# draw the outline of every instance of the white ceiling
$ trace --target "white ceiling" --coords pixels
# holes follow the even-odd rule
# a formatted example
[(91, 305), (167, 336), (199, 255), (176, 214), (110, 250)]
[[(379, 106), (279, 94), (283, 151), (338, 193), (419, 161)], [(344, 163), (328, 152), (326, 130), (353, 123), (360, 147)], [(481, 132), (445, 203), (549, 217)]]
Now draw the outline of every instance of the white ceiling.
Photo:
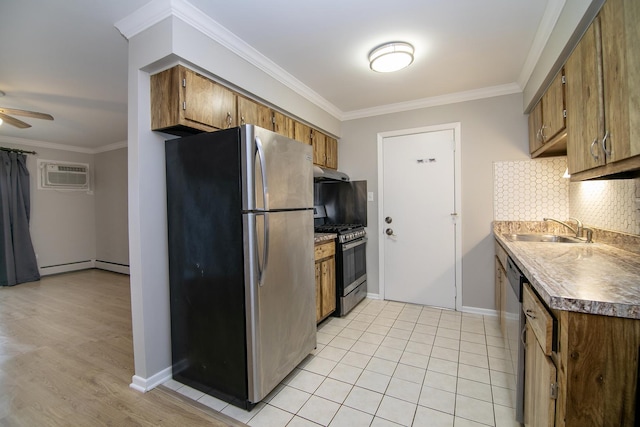
[[(331, 113), (342, 119), (366, 115), (378, 108), (392, 104), (417, 103), (456, 93), (474, 91), (519, 91), (526, 82), (565, 0), (393, 0), (321, 0), (240, 0), (236, 1), (190, 0), (191, 4), (222, 25), (326, 101)], [(113, 25), (151, 0), (7, 0), (0, 4), (0, 88), (6, 95), (0, 98), (0, 107), (33, 110), (53, 114), (54, 122), (24, 118), (33, 128), (19, 129), (3, 124), (0, 128), (0, 140), (19, 142), (16, 138), (95, 149), (127, 140), (127, 41)], [(395, 40), (411, 42), (416, 48), (414, 65), (397, 73), (379, 74), (369, 70), (367, 53), (381, 43)]]

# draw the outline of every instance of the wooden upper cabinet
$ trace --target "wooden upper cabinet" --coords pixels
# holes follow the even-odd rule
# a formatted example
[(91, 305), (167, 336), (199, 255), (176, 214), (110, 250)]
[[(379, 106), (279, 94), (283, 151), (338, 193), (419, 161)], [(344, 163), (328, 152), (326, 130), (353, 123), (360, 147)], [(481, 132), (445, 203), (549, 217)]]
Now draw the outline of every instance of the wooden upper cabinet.
[(539, 101), (534, 108), (530, 113), (528, 118), (529, 138), (530, 153), (532, 154), (543, 146), (543, 140), (541, 135), (542, 123), (542, 103), (543, 102)]
[(236, 97), (235, 93), (223, 86), (185, 67), (178, 65), (162, 72), (151, 76), (151, 124), (152, 130), (158, 130), (181, 136), (206, 131), (212, 131), (235, 126)]
[(564, 70), (560, 70), (535, 107), (531, 112), (529, 116), (529, 134), (530, 152), (533, 157), (566, 154), (565, 107)]
[[(567, 122), (569, 137), (568, 155), (569, 169), (573, 180), (579, 180), (640, 171), (640, 25), (640, 3), (636, 0), (607, 0), (596, 19), (583, 37), (567, 62), (567, 80), (571, 75), (574, 80), (567, 83), (568, 113)], [(573, 106), (579, 107), (578, 111), (572, 113)]]
[(602, 147), (607, 162), (615, 162), (640, 154), (640, 3), (636, 0), (607, 0), (600, 13), (601, 31), (604, 111), (605, 117)]
[(269, 130), (273, 130), (272, 115), (271, 109), (268, 107), (243, 96), (237, 96), (237, 114), (239, 125), (252, 124)]
[(302, 142), (308, 145), (312, 145), (312, 131), (310, 127), (295, 120), (294, 125), (294, 139), (298, 141)]
[(565, 64), (567, 105), (567, 128), (568, 132), (567, 145), (567, 157), (569, 173), (573, 174), (599, 166), (604, 164), (604, 157), (599, 142), (599, 136), (602, 126), (600, 94), (601, 86), (600, 78), (601, 70), (601, 64), (597, 54), (599, 42), (600, 27), (598, 18), (596, 18), (582, 38)]
[(326, 136), (322, 133), (313, 129), (312, 131), (313, 160), (314, 164), (322, 166), (326, 166)]
[(333, 169), (337, 169), (338, 165), (337, 140), (334, 138), (326, 136), (325, 141), (326, 165), (326, 167)]
[(557, 136), (561, 132), (565, 130), (565, 118), (564, 73), (562, 69), (556, 76), (552, 83), (543, 96), (541, 101), (542, 107), (542, 113), (543, 123), (541, 129), (541, 137), (544, 142), (548, 142)]
[(277, 111), (273, 111), (273, 121), (274, 131), (279, 134), (290, 138), (295, 139), (295, 135), (294, 120), (290, 117), (287, 116)]

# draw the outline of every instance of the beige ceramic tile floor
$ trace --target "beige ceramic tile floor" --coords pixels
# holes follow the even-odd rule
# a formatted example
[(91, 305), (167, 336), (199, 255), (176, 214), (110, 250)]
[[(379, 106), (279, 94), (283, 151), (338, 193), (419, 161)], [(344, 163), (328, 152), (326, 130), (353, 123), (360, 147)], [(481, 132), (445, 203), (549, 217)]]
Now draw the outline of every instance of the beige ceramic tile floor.
[(262, 402), (249, 412), (240, 409), (172, 380), (164, 385), (251, 426), (288, 427), (315, 427), (454, 426), (515, 426), (512, 394), (514, 379), (512, 367), (507, 358), (497, 318), (437, 309), (424, 306), (366, 299), (344, 318), (331, 318), (319, 325), (317, 338), (318, 348)]

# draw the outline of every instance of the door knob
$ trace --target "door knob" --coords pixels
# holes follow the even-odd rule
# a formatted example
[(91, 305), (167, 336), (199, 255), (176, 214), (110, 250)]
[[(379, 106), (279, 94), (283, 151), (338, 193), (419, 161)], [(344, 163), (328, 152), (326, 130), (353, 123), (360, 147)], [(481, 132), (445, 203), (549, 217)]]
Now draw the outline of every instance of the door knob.
[(393, 236), (395, 235), (392, 229), (391, 228), (387, 228), (385, 231), (385, 233), (389, 236)]
[(385, 218), (385, 222), (388, 224), (392, 223), (392, 218), (388, 216), (388, 217)]

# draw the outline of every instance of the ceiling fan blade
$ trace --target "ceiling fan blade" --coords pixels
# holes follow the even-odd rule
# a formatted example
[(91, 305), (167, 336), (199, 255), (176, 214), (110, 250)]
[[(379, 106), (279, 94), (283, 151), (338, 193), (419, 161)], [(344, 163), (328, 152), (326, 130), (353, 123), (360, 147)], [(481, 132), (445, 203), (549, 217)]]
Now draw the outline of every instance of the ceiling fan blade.
[(7, 115), (0, 112), (0, 119), (2, 119), (4, 123), (20, 128), (27, 128), (31, 127), (31, 125), (22, 121)]
[(48, 120), (55, 120), (52, 116), (48, 114), (24, 110), (7, 108), (0, 107), (0, 113), (23, 116), (28, 117), (41, 119)]

